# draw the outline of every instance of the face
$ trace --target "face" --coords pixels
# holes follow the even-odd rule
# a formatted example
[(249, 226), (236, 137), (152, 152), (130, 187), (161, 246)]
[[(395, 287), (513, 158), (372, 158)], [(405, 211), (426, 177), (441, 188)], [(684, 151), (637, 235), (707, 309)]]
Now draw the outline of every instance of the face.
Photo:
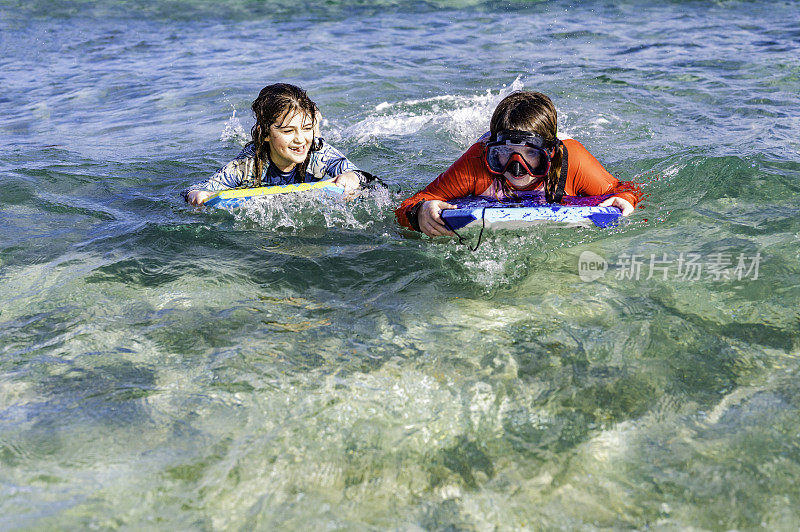
[(496, 174), (501, 173), (509, 185), (515, 189), (533, 189), (541, 185), (546, 179), (554, 153), (547, 153), (543, 147), (545, 141), (538, 135), (516, 130), (504, 130), (497, 133), (497, 140), (487, 144), (485, 162), (488, 170)]
[(275, 123), (271, 125), (267, 139), (269, 143), (271, 161), (282, 171), (287, 171), (304, 162), (313, 141), (314, 131), (311, 118), (307, 113), (295, 112), (286, 116), (281, 123)]

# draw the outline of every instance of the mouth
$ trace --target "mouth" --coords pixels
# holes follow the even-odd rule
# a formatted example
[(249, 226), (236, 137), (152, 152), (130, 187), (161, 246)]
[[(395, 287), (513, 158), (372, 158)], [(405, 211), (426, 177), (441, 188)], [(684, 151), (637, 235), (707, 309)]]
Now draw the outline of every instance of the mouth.
[(541, 177), (535, 177), (528, 174), (524, 174), (520, 176), (514, 176), (509, 173), (506, 173), (505, 176), (507, 180), (512, 186), (517, 187), (529, 189), (527, 188), (532, 187), (539, 187), (545, 180)]

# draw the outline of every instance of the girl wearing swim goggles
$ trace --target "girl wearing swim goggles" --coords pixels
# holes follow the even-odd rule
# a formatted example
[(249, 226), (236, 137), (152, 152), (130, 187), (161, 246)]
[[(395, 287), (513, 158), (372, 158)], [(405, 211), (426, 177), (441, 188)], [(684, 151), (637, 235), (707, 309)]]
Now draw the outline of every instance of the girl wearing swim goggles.
[(441, 218), (442, 209), (457, 208), (447, 200), (474, 195), (494, 198), (502, 200), (515, 198), (519, 191), (543, 190), (547, 203), (560, 203), (563, 196), (588, 196), (609, 195), (600, 205), (619, 207), (625, 217), (631, 213), (640, 196), (634, 187), (625, 188), (575, 139), (557, 139), (557, 115), (555, 106), (545, 94), (529, 91), (518, 91), (509, 95), (499, 103), (492, 116), (488, 136), (479, 140), (449, 168), (424, 189), (403, 202), (396, 212), (398, 220), (401, 224), (423, 232), (429, 236), (454, 235)]
[(557, 110), (548, 96), (537, 92), (520, 91), (511, 94), (502, 100), (495, 110), (490, 122), (490, 136), (485, 145), (485, 164), (495, 183), (495, 194), (498, 198), (515, 197), (515, 191), (543, 188), (548, 202), (557, 203), (560, 199), (557, 195), (557, 185), (563, 159), (561, 145), (556, 135), (557, 127)]

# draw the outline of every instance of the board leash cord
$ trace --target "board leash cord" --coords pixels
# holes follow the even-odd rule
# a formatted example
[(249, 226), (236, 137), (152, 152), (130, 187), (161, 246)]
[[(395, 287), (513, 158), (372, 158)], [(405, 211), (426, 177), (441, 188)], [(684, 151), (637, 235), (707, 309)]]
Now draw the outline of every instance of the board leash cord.
[(455, 230), (445, 218), (442, 218), (442, 220), (448, 229), (454, 233), (457, 236), (459, 244), (464, 245), (472, 252), (476, 251), (480, 245), (482, 241), (482, 236), (484, 232), (486, 220), (485, 217), (486, 205), (482, 209), (481, 219), (482, 223), (481, 229), (479, 233), (478, 240), (474, 247), (470, 247), (463, 237)]

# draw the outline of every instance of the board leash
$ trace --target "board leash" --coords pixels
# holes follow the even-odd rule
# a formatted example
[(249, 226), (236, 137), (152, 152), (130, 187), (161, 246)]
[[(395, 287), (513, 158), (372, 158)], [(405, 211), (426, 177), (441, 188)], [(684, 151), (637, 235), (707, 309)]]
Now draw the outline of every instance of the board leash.
[(480, 245), (482, 240), (482, 236), (484, 232), (485, 226), (485, 215), (486, 205), (482, 209), (481, 219), (483, 224), (479, 233), (478, 240), (474, 247), (470, 247), (464, 238), (452, 227), (450, 225), (446, 219), (442, 217), (442, 220), (448, 229), (454, 233), (457, 236), (459, 244), (464, 245), (472, 252), (476, 251)]

